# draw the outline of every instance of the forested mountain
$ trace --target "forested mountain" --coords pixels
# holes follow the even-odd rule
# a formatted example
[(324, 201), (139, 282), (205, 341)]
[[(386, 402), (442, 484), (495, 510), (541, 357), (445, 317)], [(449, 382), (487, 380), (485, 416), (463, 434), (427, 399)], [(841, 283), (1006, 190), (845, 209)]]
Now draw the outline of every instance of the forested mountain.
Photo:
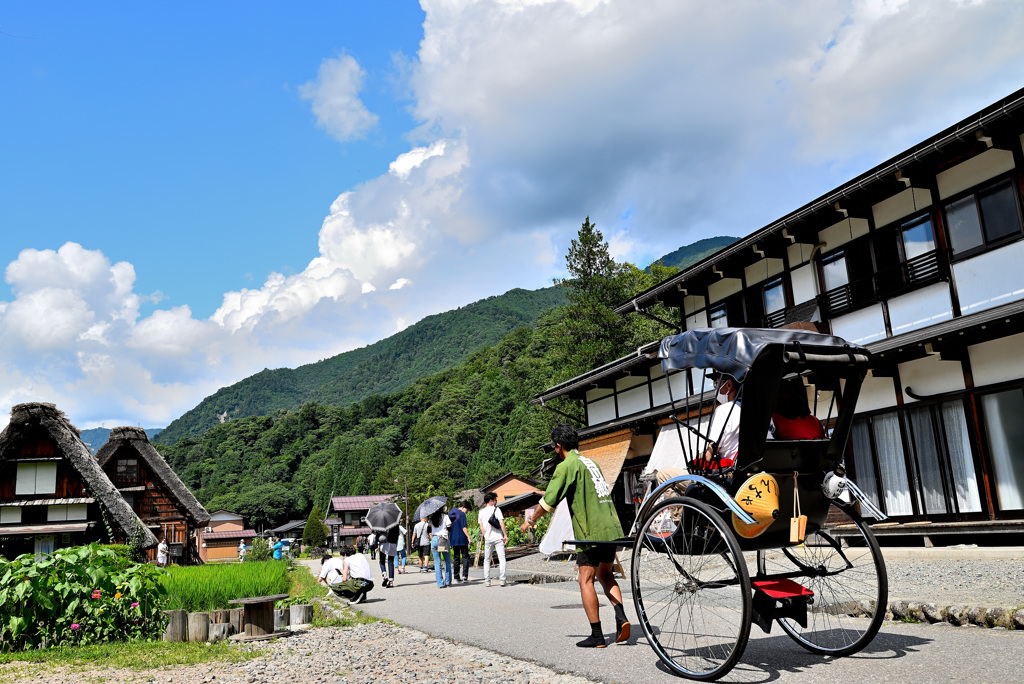
[(549, 287), (534, 291), (515, 289), (502, 295), (481, 300), (458, 309), (427, 317), (406, 329), (374, 344), (294, 369), (265, 370), (218, 391), (176, 420), (160, 433), (157, 442), (172, 444), (185, 437), (197, 436), (226, 419), (233, 419), (270, 414), (281, 409), (296, 410), (309, 401), (344, 407), (370, 396), (391, 393), (406, 388), (419, 378), (453, 367), (471, 354), (497, 342), (517, 328), (534, 323), (543, 311), (565, 303), (562, 288)]
[(654, 263), (664, 266), (682, 270), (702, 260), (725, 247), (737, 241), (740, 238), (725, 236), (720, 236), (702, 239), (689, 245), (684, 246), (664, 256)]
[[(654, 263), (649, 271), (612, 261), (602, 235), (587, 219), (566, 258), (570, 278), (560, 282), (555, 299), (559, 305), (502, 337), (496, 344), (477, 349), (449, 369), (414, 379), (405, 387), (386, 396), (370, 395), (355, 404), (327, 405), (328, 400), (216, 424), (200, 436), (157, 447), (208, 510), (224, 508), (246, 515), (254, 526), (269, 526), (306, 515), (314, 504), (326, 507), (328, 496), (399, 492), (408, 484), (410, 509), (431, 494), (452, 495), (463, 488), (481, 485), (508, 470), (525, 475), (545, 457), (539, 448), (548, 441), (549, 428), (563, 417), (529, 402), (541, 390), (619, 357), (672, 331), (643, 316), (616, 317), (611, 311), (614, 306), (670, 275), (674, 271)], [(577, 415), (580, 407), (555, 401), (553, 407)], [(451, 336), (427, 327), (428, 333), (451, 341)], [(395, 344), (388, 353), (397, 354), (408, 349)]]

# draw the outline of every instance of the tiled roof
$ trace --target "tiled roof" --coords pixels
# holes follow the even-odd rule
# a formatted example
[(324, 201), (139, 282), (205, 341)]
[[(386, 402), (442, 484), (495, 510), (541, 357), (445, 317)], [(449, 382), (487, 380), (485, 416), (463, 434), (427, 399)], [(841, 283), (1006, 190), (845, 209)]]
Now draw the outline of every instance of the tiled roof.
[(383, 495), (354, 496), (344, 497), (333, 497), (331, 500), (331, 511), (367, 510), (377, 504), (391, 500), (397, 496), (393, 494), (387, 494)]
[(213, 532), (209, 532), (202, 535), (202, 540), (231, 539), (251, 538), (257, 536), (255, 530), (249, 529), (244, 530), (225, 531)]
[(304, 528), (307, 521), (305, 520), (293, 520), (269, 531), (272, 533), (281, 533), (286, 532), (300, 528)]
[(338, 536), (341, 537), (353, 537), (363, 535), (368, 535), (372, 532), (371, 528), (368, 527), (364, 528), (343, 528), (339, 529)]
[(86, 530), (89, 525), (86, 521), (82, 523), (42, 524), (30, 525), (17, 525), (0, 527), (0, 536), (7, 535), (20, 535), (62, 533), (82, 532)]

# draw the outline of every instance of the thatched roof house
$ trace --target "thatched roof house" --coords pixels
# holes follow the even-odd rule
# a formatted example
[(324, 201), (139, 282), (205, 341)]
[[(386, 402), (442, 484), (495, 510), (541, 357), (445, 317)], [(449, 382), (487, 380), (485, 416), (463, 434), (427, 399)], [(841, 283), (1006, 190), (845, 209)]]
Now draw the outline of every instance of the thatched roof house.
[[(194, 527), (205, 525), (210, 519), (210, 515), (150, 442), (144, 428), (126, 426), (113, 428), (106, 443), (97, 451), (96, 458), (99, 465), (111, 476), (109, 465), (117, 459), (138, 458), (144, 462), (156, 483), (172, 495), (180, 511), (189, 518)], [(117, 474), (109, 478), (116, 482)]]
[(0, 435), (0, 508), (4, 512), (0, 520), (0, 536), (24, 543), (8, 543), (5, 552), (33, 550), (25, 541), (35, 539), (34, 552), (48, 552), (55, 548), (108, 538), (106, 526), (118, 541), (127, 542), (137, 528), (141, 528), (144, 547), (154, 547), (157, 541), (110, 481), (80, 438), (80, 431), (69, 422), (64, 413), (49, 403), (26, 403), (12, 407), (10, 422)]

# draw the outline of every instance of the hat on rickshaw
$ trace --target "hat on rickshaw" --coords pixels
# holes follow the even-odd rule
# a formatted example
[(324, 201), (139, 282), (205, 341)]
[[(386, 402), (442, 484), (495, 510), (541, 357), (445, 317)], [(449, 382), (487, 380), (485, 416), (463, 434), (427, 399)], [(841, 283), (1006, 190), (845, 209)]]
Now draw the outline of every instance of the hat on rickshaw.
[(770, 474), (762, 472), (754, 475), (747, 479), (739, 488), (734, 499), (756, 522), (752, 524), (743, 523), (733, 512), (732, 517), (732, 524), (734, 529), (739, 536), (747, 539), (756, 537), (765, 531), (779, 516), (779, 486), (775, 478)]

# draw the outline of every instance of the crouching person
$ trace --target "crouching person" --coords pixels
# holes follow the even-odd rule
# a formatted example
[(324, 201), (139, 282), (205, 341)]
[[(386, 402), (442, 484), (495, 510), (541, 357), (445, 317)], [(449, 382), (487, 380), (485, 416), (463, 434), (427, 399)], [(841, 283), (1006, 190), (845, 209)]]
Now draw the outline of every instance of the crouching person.
[(364, 555), (355, 551), (352, 547), (344, 546), (340, 557), (323, 556), (321, 561), (322, 565), (318, 581), (326, 584), (330, 590), (340, 597), (348, 599), (350, 604), (357, 604), (365, 601), (367, 593), (374, 588), (370, 566), (368, 561)]

